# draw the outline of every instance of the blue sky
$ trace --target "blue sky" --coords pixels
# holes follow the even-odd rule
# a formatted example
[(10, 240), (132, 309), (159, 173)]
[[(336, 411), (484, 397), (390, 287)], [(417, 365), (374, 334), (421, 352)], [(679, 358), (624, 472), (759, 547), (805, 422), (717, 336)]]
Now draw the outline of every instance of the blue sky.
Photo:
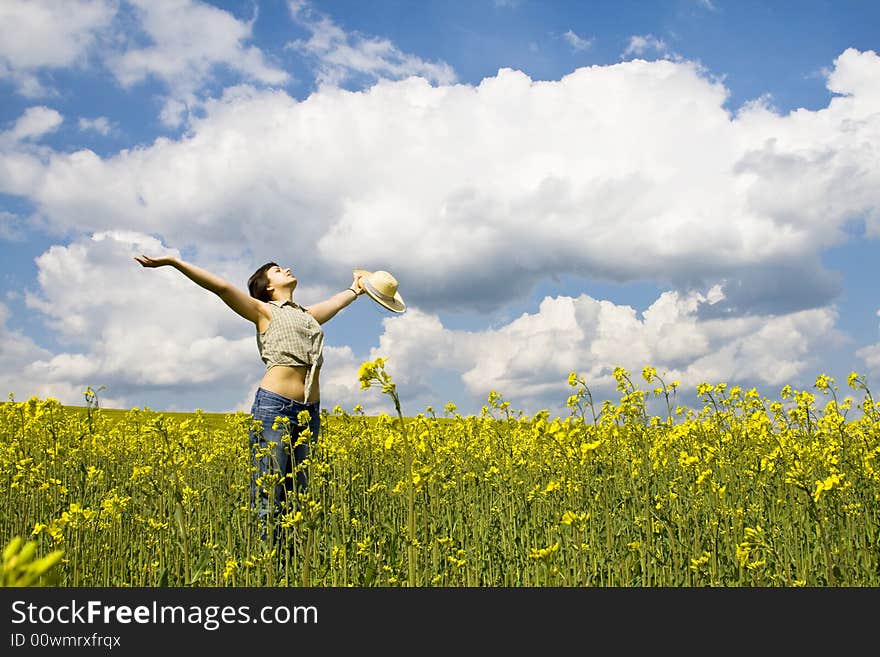
[(220, 411), (247, 409), (263, 370), (251, 325), (174, 270), (144, 271), (131, 256), (176, 253), (243, 286), (250, 272), (269, 259), (291, 266), (301, 281), (294, 299), (306, 305), (347, 287), (353, 267), (394, 272), (409, 310), (397, 317), (363, 297), (326, 325), (323, 405), (387, 412), (387, 399), (356, 382), (359, 363), (385, 356), (409, 415), (454, 402), (462, 413), (478, 412), (492, 390), (529, 415), (545, 408), (564, 416), (570, 370), (586, 376), (596, 399), (617, 398), (612, 371), (620, 365), (637, 375), (646, 364), (681, 384), (680, 401), (690, 404), (701, 381), (755, 387), (773, 399), (784, 384), (810, 389), (819, 373), (834, 375), (842, 389), (851, 370), (880, 380), (880, 301), (876, 292), (880, 222), (880, 69), (877, 2), (676, 0), (645, 2), (483, 0), (435, 2), (355, 1), (6, 0), (0, 8), (0, 387), (20, 400), (35, 395), (80, 405), (85, 386), (100, 387), (103, 406)]

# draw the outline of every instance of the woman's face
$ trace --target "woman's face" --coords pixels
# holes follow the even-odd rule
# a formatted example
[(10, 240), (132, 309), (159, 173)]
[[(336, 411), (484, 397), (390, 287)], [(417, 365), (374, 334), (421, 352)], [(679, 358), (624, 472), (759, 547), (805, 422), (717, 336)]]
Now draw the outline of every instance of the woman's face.
[(269, 283), (268, 287), (273, 290), (277, 290), (285, 288), (294, 289), (297, 283), (297, 279), (292, 273), (290, 268), (283, 268), (276, 265), (269, 269), (266, 273)]

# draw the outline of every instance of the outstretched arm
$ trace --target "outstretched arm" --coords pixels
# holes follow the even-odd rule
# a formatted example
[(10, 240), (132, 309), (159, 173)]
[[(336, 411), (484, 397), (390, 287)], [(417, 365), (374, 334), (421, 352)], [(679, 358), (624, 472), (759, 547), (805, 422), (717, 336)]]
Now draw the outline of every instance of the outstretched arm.
[(257, 324), (262, 310), (260, 301), (241, 291), (227, 281), (202, 268), (172, 256), (154, 258), (144, 255), (133, 258), (144, 267), (153, 268), (164, 266), (172, 266), (201, 287), (214, 293), (239, 315)]
[(358, 276), (354, 280), (351, 286), (347, 289), (334, 295), (323, 301), (309, 306), (307, 310), (320, 324), (324, 324), (337, 314), (341, 309), (349, 305), (363, 293), (364, 289)]

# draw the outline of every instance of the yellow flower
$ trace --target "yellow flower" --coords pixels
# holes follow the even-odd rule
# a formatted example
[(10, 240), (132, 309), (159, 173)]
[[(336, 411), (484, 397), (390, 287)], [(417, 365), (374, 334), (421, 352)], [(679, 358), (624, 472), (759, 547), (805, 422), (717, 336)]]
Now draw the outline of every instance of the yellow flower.
[(593, 442), (587, 443), (581, 443), (580, 447), (582, 455), (598, 449), (601, 444), (601, 439)]
[(561, 520), (561, 524), (568, 526), (570, 526), (574, 523), (582, 524), (589, 518), (589, 514), (587, 513), (576, 514), (576, 513), (570, 511), (566, 511), (563, 515)]
[(229, 559), (226, 561), (225, 568), (223, 574), (223, 578), (227, 580), (235, 577), (237, 573), (239, 568), (238, 563), (235, 559)]
[(816, 380), (815, 387), (824, 393), (828, 391), (830, 386), (834, 384), (834, 379), (826, 374), (820, 374)]
[(547, 560), (556, 553), (557, 553), (560, 547), (559, 541), (545, 548), (531, 548), (529, 557), (537, 561), (538, 560)]
[(818, 501), (824, 491), (829, 491), (840, 484), (844, 475), (835, 473), (822, 480), (816, 482), (816, 488), (813, 495), (813, 500)]
[(361, 364), (358, 371), (358, 377), (362, 389), (366, 389), (370, 387), (371, 383), (375, 381), (382, 383), (385, 362), (388, 359), (380, 357), (372, 361), (366, 361)]
[(543, 491), (544, 495), (545, 494), (552, 492), (560, 488), (560, 483), (555, 480), (551, 480), (546, 486)]

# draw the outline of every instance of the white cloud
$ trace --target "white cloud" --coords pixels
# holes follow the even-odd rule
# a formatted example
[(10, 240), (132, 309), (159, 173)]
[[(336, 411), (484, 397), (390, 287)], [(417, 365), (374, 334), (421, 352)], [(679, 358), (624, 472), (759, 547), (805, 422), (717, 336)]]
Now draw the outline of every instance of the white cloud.
[(867, 346), (857, 350), (856, 355), (864, 361), (868, 368), (875, 376), (880, 374), (880, 342)]
[(268, 64), (259, 49), (244, 45), (251, 36), (253, 22), (241, 22), (229, 13), (207, 4), (191, 0), (129, 0), (137, 9), (141, 27), (152, 43), (149, 47), (128, 49), (114, 67), (121, 83), (130, 85), (152, 75), (166, 80), (184, 92), (200, 85), (216, 65), (225, 65), (255, 80), (269, 84), (283, 83), (289, 78), (286, 72)]
[(110, 24), (116, 12), (117, 2), (110, 0), (4, 0), (0, 5), (0, 79), (8, 76), (16, 85), (19, 92), (29, 98), (50, 93), (39, 78), (44, 70), (81, 66), (91, 53), (93, 47)]
[(645, 35), (634, 35), (630, 37), (629, 43), (622, 54), (622, 59), (632, 55), (639, 56), (652, 51), (662, 56), (668, 55), (669, 51), (667, 44), (661, 39), (650, 34)]
[(43, 397), (52, 395), (53, 388), (44, 381), (23, 378), (22, 373), (33, 360), (50, 357), (50, 352), (36, 344), (32, 339), (25, 335), (19, 330), (14, 330), (7, 325), (10, 318), (10, 308), (0, 301), (0, 395), (0, 399), (5, 400), (9, 394), (13, 394), (16, 400), (23, 400), (35, 395)]
[(444, 62), (428, 62), (417, 56), (403, 52), (387, 39), (347, 32), (326, 15), (313, 9), (310, 3), (303, 0), (290, 0), (288, 4), (292, 18), (310, 32), (308, 40), (296, 40), (289, 43), (289, 47), (315, 59), (317, 63), (316, 80), (322, 85), (339, 85), (354, 76), (365, 76), (370, 80), (387, 78), (399, 79), (418, 75), (439, 84), (449, 84), (457, 79), (452, 68)]
[[(856, 356), (860, 358), (866, 365), (868, 369), (875, 377), (880, 376), (880, 339), (878, 342), (864, 347), (856, 351)], [(878, 327), (878, 336), (880, 336), (880, 327)], [(876, 314), (880, 317), (880, 309)]]
[(880, 101), (880, 86), (876, 81), (876, 71), (880, 61), (880, 57), (874, 50), (861, 52), (853, 48), (847, 48), (835, 61), (835, 67), (828, 72), (827, 86), (830, 91), (845, 96), (856, 105), (854, 111), (862, 110), (861, 114), (865, 116), (870, 115), (873, 111), (874, 104)]
[(9, 242), (23, 241), (25, 237), (25, 233), (22, 220), (19, 216), (6, 211), (0, 210), (0, 240), (11, 241)]
[(287, 72), (271, 62), (259, 48), (248, 45), (256, 15), (249, 21), (238, 20), (230, 13), (210, 4), (196, 0), (68, 0), (61, 2), (50, 0), (5, 0), (0, 6), (0, 76), (12, 79), (21, 94), (32, 97), (53, 92), (42, 83), (41, 76), (47, 70), (85, 66), (92, 62), (109, 67), (122, 86), (130, 86), (151, 78), (161, 81), (169, 89), (161, 115), (167, 125), (178, 126), (201, 102), (200, 94), (220, 70), (233, 72), (248, 82), (267, 85), (283, 85), (291, 79)]
[[(165, 247), (153, 237), (112, 230), (75, 241), (68, 246), (54, 246), (37, 259), (40, 294), (26, 294), (27, 307), (41, 314), (66, 351), (33, 359), (24, 369), (25, 380), (58, 384), (79, 392), (87, 385), (106, 385), (115, 398), (125, 400), (128, 390), (178, 390), (185, 386), (191, 396), (201, 390), (200, 399), (210, 401), (212, 395), (235, 389), (260, 376), (262, 364), (257, 356), (253, 326), (237, 317), (217, 297), (199, 288), (172, 268), (144, 269), (132, 258), (135, 254), (165, 252)], [(225, 273), (225, 266), (218, 262), (215, 270)]]
[(62, 115), (55, 110), (44, 106), (35, 106), (27, 109), (16, 121), (11, 129), (0, 134), (0, 146), (7, 145), (13, 142), (28, 140), (37, 140), (44, 135), (57, 129), (63, 121)]
[(84, 117), (80, 117), (78, 121), (78, 126), (81, 131), (93, 131), (105, 136), (116, 130), (116, 125), (106, 117), (102, 116), (91, 119)]
[(480, 331), (449, 330), (434, 316), (412, 309), (404, 316), (386, 319), (384, 332), (369, 358), (388, 357), (387, 367), (414, 414), (430, 403), (437, 404), (439, 391), (431, 384), (441, 370), (460, 374), (460, 397), (451, 400), (462, 406), (479, 405), (493, 389), (513, 401), (514, 406), (532, 413), (543, 407), (564, 414), (564, 401), (569, 394), (566, 379), (570, 370), (586, 376), (596, 399), (617, 397), (612, 371), (621, 365), (637, 376), (645, 365), (655, 366), (667, 382), (680, 381), (682, 394), (691, 393), (700, 382), (748, 382), (766, 388), (779, 387), (808, 372), (820, 348), (842, 339), (835, 328), (836, 312), (831, 308), (803, 311), (787, 315), (703, 320), (699, 314), (700, 306), (712, 302), (708, 295), (667, 292), (661, 295), (640, 317), (633, 308), (586, 296), (545, 298), (535, 314), (526, 314), (501, 327)]
[(271, 85), (285, 84), (289, 79), (287, 72), (269, 62), (260, 49), (245, 44), (251, 38), (254, 19), (248, 22), (237, 20), (232, 14), (208, 4), (191, 0), (128, 0), (134, 7), (142, 29), (150, 43), (147, 47), (130, 47), (108, 62), (120, 82), (127, 87), (152, 76), (163, 81), (171, 88), (162, 117), (167, 124), (176, 125), (185, 117), (181, 109), (198, 104), (197, 92), (210, 80), (218, 67), (223, 67), (239, 74), (250, 81)]
[(585, 39), (577, 35), (576, 33), (569, 29), (568, 31), (563, 34), (563, 37), (570, 46), (576, 51), (582, 51), (590, 48), (593, 44), (593, 39)]
[(299, 102), (282, 92), (239, 87), (208, 103), (188, 135), (102, 158), (89, 151), (37, 155), (17, 150), (0, 155), (0, 191), (27, 195), (52, 225), (60, 229), (102, 231), (117, 228), (155, 232), (177, 247), (234, 248), (246, 258), (290, 260), (317, 285), (328, 285), (353, 266), (391, 269), (425, 309), (498, 307), (527, 293), (537, 281), (560, 275), (651, 280), (682, 288), (723, 283), (727, 299), (714, 310), (744, 312), (776, 303), (795, 304), (786, 311), (827, 304), (837, 291), (835, 279), (821, 267), (817, 254), (845, 239), (844, 227), (851, 221), (865, 221), (869, 233), (880, 225), (880, 154), (874, 146), (880, 127), (876, 58), (849, 51), (836, 60), (831, 83), (852, 93), (834, 98), (827, 109), (779, 115), (756, 103), (731, 116), (724, 107), (726, 90), (690, 63), (634, 61), (579, 69), (558, 81), (534, 82), (520, 72), (505, 69), (478, 85), (433, 86), (423, 80), (384, 81), (358, 94), (328, 87)]

